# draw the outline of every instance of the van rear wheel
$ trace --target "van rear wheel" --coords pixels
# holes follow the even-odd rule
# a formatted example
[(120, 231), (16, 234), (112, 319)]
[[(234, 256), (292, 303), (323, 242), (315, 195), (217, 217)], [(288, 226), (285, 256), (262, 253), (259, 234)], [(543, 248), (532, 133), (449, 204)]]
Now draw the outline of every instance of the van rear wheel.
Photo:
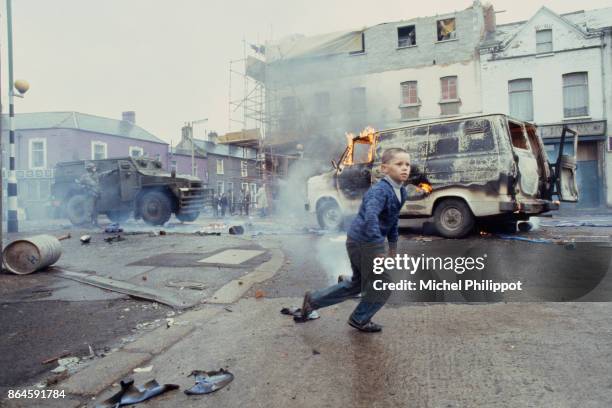
[(473, 229), (475, 221), (474, 217), (470, 209), (465, 202), (459, 199), (447, 199), (438, 204), (434, 212), (434, 223), (440, 235), (447, 238), (462, 238), (469, 234)]

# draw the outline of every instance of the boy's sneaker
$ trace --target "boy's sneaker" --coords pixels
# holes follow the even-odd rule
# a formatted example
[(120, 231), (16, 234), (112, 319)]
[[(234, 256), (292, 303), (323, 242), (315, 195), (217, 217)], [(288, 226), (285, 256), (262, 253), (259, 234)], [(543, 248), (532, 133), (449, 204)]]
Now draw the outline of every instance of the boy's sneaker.
[(361, 324), (355, 321), (352, 316), (348, 319), (348, 324), (353, 327), (363, 332), (373, 333), (374, 332), (381, 332), (382, 330), (382, 326), (371, 321), (367, 322), (368, 323)]
[(311, 303), (311, 292), (307, 291), (304, 296), (304, 298), (301, 310), (302, 315), (304, 319), (307, 319), (310, 314), (314, 309), (314, 308)]

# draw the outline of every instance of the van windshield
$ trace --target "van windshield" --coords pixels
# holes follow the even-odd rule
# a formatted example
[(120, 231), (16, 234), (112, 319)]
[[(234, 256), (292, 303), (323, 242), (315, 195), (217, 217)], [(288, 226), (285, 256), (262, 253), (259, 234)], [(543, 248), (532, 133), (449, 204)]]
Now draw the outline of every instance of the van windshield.
[(513, 147), (525, 150), (529, 150), (528, 142), (523, 130), (523, 127), (519, 124), (514, 122), (508, 121), (510, 131), (510, 135)]

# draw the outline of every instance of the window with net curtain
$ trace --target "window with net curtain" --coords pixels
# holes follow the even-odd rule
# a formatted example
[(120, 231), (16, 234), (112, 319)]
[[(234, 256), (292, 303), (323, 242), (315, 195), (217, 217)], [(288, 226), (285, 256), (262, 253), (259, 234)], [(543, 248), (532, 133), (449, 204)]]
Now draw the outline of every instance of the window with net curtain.
[(565, 118), (584, 116), (588, 116), (589, 112), (588, 105), (588, 76), (586, 72), (578, 72), (563, 75), (563, 92), (564, 114)]
[(533, 121), (533, 106), (532, 83), (532, 78), (525, 78), (508, 81), (509, 103), (509, 110), (510, 116), (520, 119), (529, 121)]

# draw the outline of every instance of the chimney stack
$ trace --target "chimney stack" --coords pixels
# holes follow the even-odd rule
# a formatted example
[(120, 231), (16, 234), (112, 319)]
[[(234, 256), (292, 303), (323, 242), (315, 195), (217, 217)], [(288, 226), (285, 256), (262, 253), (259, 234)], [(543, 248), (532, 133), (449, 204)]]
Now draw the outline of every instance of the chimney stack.
[(132, 124), (135, 124), (135, 111), (125, 111), (123, 112), (122, 113), (122, 120), (128, 122)]

